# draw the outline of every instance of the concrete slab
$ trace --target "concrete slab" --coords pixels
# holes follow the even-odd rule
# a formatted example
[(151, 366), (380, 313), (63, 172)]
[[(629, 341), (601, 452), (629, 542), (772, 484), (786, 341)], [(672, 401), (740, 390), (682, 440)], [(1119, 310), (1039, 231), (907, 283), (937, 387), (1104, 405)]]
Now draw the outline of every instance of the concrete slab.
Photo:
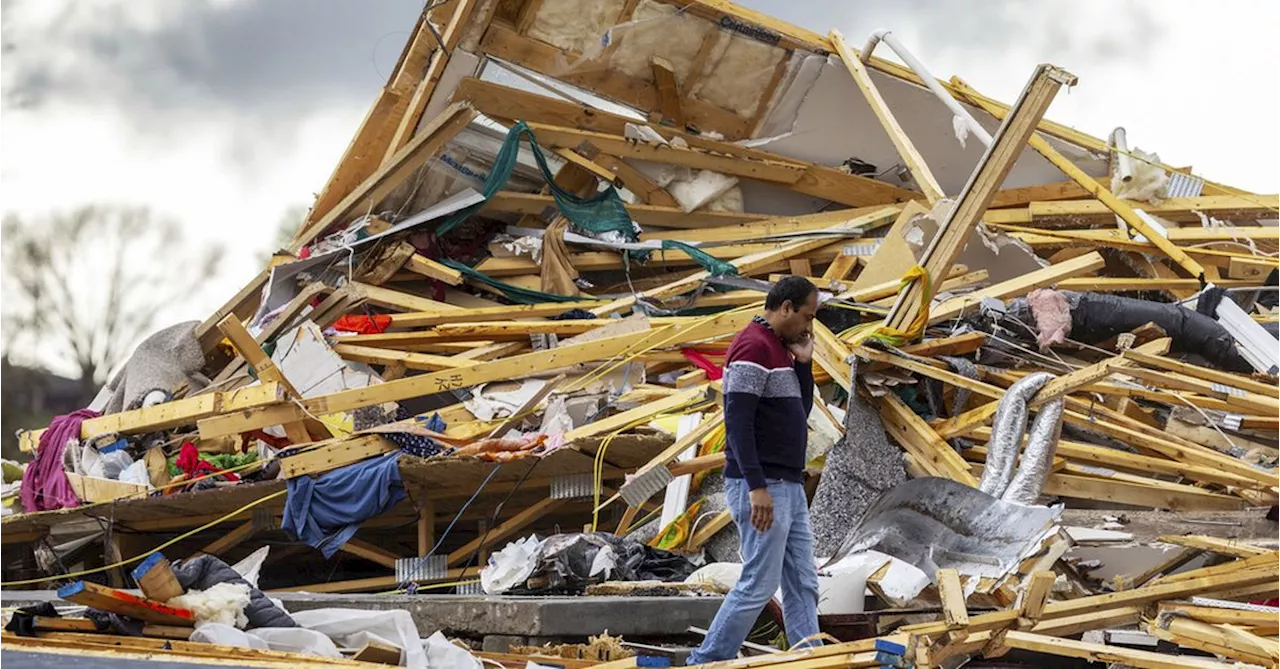
[[(558, 637), (581, 637), (605, 632), (626, 637), (662, 636), (683, 634), (689, 626), (707, 627), (723, 601), (718, 597), (525, 597), (449, 595), (397, 595), (272, 593), (290, 612), (326, 608), (350, 608), (366, 610), (404, 609), (412, 615), (419, 631), (424, 637), (439, 630), (452, 635), (475, 637), (495, 635)], [(68, 604), (57, 599), (55, 591), (8, 591), (0, 591), (0, 601), (6, 608), (48, 601), (60, 606)]]

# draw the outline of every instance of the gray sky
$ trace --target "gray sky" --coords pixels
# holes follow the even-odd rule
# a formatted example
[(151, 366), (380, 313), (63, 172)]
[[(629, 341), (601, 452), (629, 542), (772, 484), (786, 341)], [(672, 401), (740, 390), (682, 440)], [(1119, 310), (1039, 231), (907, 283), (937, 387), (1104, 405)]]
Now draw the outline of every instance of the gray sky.
[[(182, 221), (193, 244), (219, 240), (230, 247), (226, 268), (206, 293), (173, 308), (166, 321), (204, 317), (258, 271), (256, 256), (268, 246), (280, 217), (291, 206), (308, 203), (328, 176), (409, 36), (422, 0), (4, 0), (0, 25), (3, 41), (0, 140), (0, 211), (34, 214), (87, 202), (142, 203)], [(1276, 28), (1280, 23), (1280, 3), (1263, 0), (1116, 2), (1068, 0), (904, 0), (876, 3), (841, 0), (748, 0), (745, 5), (821, 33), (835, 27), (857, 46), (875, 29), (890, 28), (942, 79), (957, 73), (987, 95), (1012, 102), (1037, 63), (1052, 62), (1080, 76), (1079, 85), (1056, 100), (1048, 117), (1103, 137), (1116, 125), (1127, 126), (1131, 145), (1157, 152), (1168, 164), (1189, 165), (1210, 179), (1267, 194), (1280, 191), (1280, 169), (1274, 160), (1280, 140), (1275, 118)]]

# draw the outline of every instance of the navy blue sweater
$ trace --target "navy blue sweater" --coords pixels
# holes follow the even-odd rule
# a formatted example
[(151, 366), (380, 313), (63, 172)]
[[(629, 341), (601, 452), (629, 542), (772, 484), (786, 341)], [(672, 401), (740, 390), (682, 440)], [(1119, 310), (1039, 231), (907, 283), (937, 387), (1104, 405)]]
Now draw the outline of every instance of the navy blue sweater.
[(812, 407), (814, 386), (811, 363), (797, 363), (778, 336), (768, 327), (754, 321), (735, 337), (728, 351), (723, 381), (725, 412), (727, 461), (725, 471), (726, 477), (746, 479), (751, 489), (765, 488), (769, 478), (799, 482), (803, 480), (808, 433), (807, 418)]

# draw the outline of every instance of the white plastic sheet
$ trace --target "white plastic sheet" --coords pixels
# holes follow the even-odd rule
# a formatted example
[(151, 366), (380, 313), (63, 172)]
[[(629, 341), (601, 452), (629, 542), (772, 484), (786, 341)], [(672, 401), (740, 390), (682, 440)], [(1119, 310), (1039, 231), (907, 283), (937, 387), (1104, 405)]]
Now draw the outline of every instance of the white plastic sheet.
[(137, 460), (127, 467), (120, 473), (119, 478), (121, 482), (131, 483), (151, 487), (150, 476), (148, 471), (147, 464), (144, 460)]
[(342, 654), (330, 638), (318, 632), (302, 628), (258, 628), (248, 632), (220, 623), (203, 623), (198, 626), (188, 639), (194, 642), (203, 642), (235, 647), (297, 653), (332, 658), (343, 658)]
[(484, 665), (466, 650), (448, 641), (442, 633), (438, 631), (422, 641), (422, 649), (425, 653), (428, 669), (478, 669)]
[(270, 546), (263, 546), (231, 567), (254, 588), (258, 587), (258, 580), (261, 567), (268, 555), (270, 550)]
[(532, 574), (538, 563), (538, 558), (543, 542), (533, 535), (509, 543), (501, 550), (490, 555), (489, 562), (481, 571), (480, 576), (482, 589), (488, 594), (501, 594), (522, 583)]
[(341, 647), (358, 648), (372, 635), (403, 650), (402, 665), (412, 669), (429, 669), (428, 658), (411, 615), (405, 610), (378, 611), (332, 608), (291, 613), (292, 617), (301, 627), (324, 634)]

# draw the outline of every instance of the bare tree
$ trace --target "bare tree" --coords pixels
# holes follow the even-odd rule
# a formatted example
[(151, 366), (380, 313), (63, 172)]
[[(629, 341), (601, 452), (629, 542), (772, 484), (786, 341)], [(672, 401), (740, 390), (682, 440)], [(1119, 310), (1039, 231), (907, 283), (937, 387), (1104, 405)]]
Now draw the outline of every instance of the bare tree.
[(184, 244), (181, 228), (172, 219), (161, 219), (141, 207), (85, 206), (66, 212), (58, 212), (26, 222), (11, 214), (3, 219), (3, 248), (5, 288), (4, 339), (7, 354), (12, 346), (73, 363), (78, 371), (80, 382), (88, 394), (126, 359), (132, 347), (157, 326), (156, 318), (163, 309), (186, 300), (215, 273), (224, 251), (220, 246), (191, 249)]

